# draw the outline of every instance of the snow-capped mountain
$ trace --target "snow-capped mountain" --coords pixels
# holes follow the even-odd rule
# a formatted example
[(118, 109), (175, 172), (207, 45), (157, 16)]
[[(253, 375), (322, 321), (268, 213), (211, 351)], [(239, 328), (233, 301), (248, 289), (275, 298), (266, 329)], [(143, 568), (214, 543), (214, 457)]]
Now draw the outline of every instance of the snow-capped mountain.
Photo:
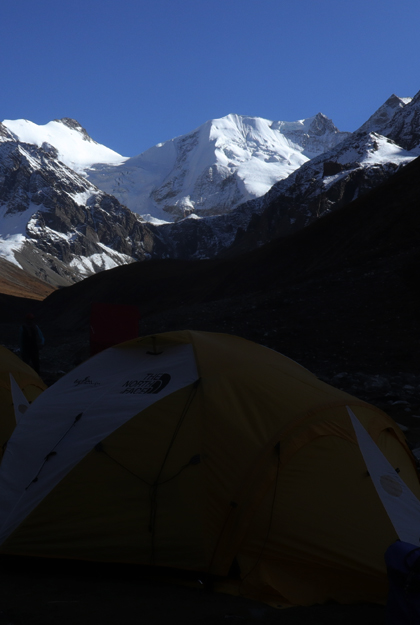
[(121, 164), (126, 159), (114, 151), (94, 141), (77, 121), (68, 118), (58, 119), (41, 126), (24, 119), (16, 120), (4, 120), (3, 125), (13, 138), (17, 141), (34, 145), (41, 148), (79, 174), (83, 174), (85, 170), (96, 163)]
[(84, 178), (58, 160), (48, 147), (40, 148), (32, 144), (18, 142), (4, 125), (0, 125), (0, 252), (1, 256), (39, 277), (54, 284), (66, 284), (101, 270), (148, 257), (146, 238), (150, 233), (138, 216), (119, 204), (117, 199), (100, 191)]
[[(418, 96), (412, 99), (391, 97), (364, 126), (331, 149), (307, 162), (289, 176), (275, 184), (268, 193), (257, 199), (244, 203), (231, 212), (221, 216), (196, 220), (185, 220), (175, 224), (161, 226), (159, 230), (166, 243), (166, 248), (169, 256), (183, 258), (207, 258), (227, 253), (234, 254), (257, 247), (275, 238), (288, 235), (304, 227), (324, 215), (345, 205), (384, 182), (401, 167), (410, 162), (420, 153), (420, 135), (410, 135), (409, 124), (416, 119), (420, 104)], [(373, 127), (382, 132), (395, 133), (395, 129), (404, 128), (413, 148), (408, 151), (380, 132), (367, 132)]]
[(221, 254), (237, 254), (260, 246), (278, 237), (286, 236), (302, 228), (331, 211), (345, 205), (385, 181), (402, 166), (412, 161), (414, 156), (384, 137), (373, 133), (351, 137), (324, 156), (320, 156), (306, 163), (287, 178), (279, 182), (263, 197), (244, 203), (231, 212), (223, 215), (193, 220), (188, 219), (172, 224), (164, 224), (159, 227), (159, 233), (164, 240), (167, 257), (189, 259), (211, 258)]
[(356, 132), (361, 133), (366, 132), (364, 133), (374, 132), (385, 135), (390, 126), (390, 123), (394, 115), (412, 101), (412, 98), (401, 98), (393, 94)]
[(70, 119), (56, 120), (41, 127), (26, 120), (6, 121), (2, 123), (20, 141), (34, 144), (45, 149), (55, 149), (57, 158), (82, 175), (100, 189), (116, 197), (120, 202), (145, 219), (156, 223), (176, 221), (188, 216), (220, 215), (231, 211), (245, 201), (262, 196), (278, 181), (285, 178), (311, 158), (328, 150), (350, 134), (339, 131), (329, 119), (320, 113), (313, 117), (295, 122), (270, 121), (266, 119), (233, 115), (209, 121), (190, 133), (160, 144), (133, 158), (125, 158), (93, 141), (79, 123)]
[(419, 154), (420, 152), (420, 92), (418, 92), (412, 100), (403, 108), (396, 112), (385, 129), (381, 132), (390, 138), (407, 150)]
[(263, 197), (239, 208), (251, 216), (247, 228), (247, 236), (241, 238), (241, 246), (254, 247), (280, 236), (284, 236), (304, 227), (322, 216), (347, 204), (385, 181), (401, 167), (420, 156), (420, 92), (413, 98), (399, 98), (392, 96), (361, 128), (330, 151), (311, 160), (284, 180), (279, 182)]
[[(136, 157), (126, 158), (93, 141), (78, 122), (66, 118), (41, 126), (23, 120), (0, 123), (0, 255), (33, 274), (57, 285), (79, 280), (88, 275), (120, 264), (152, 258), (209, 258), (222, 254), (239, 253), (304, 227), (321, 216), (346, 204), (378, 185), (420, 154), (420, 93), (411, 99), (393, 96), (355, 133), (340, 133), (329, 119), (320, 114), (297, 122), (277, 122), (233, 115), (207, 122), (191, 133), (156, 146)], [(147, 224), (140, 214), (149, 215)]]

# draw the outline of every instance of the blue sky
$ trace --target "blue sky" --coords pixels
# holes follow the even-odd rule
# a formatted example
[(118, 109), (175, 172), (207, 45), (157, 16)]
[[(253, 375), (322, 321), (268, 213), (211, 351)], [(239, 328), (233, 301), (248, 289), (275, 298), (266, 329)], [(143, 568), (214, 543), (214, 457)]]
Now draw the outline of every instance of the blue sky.
[(420, 17), (420, 0), (234, 0), (36, 0), (3, 0), (1, 15), (1, 105), (0, 120), (25, 118), (40, 125), (61, 117), (75, 117), (95, 140), (126, 156), (133, 156), (158, 143), (188, 132), (210, 119), (233, 113), (285, 121), (300, 119), (322, 112), (333, 120), (340, 130), (355, 130), (393, 93), (405, 97), (420, 91), (418, 36)]

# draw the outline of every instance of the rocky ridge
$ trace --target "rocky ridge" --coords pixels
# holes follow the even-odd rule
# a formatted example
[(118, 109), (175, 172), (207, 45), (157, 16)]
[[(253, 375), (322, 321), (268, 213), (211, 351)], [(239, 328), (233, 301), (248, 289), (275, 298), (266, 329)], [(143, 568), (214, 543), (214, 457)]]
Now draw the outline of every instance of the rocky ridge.
[[(403, 132), (408, 136), (416, 119), (419, 106), (419, 94), (413, 98), (399, 98), (393, 94), (359, 130), (352, 134), (336, 135), (329, 149), (309, 160), (284, 179), (279, 181), (264, 195), (259, 198), (244, 203), (224, 214), (198, 219), (185, 219), (177, 223), (159, 225), (159, 232), (164, 243), (164, 256), (157, 250), (152, 254), (153, 258), (179, 258), (186, 259), (213, 258), (219, 255), (234, 255), (260, 246), (278, 237), (284, 237), (303, 228), (334, 210), (338, 209), (383, 183), (403, 166), (415, 159), (420, 151), (420, 135), (414, 132), (411, 142), (403, 141), (404, 146), (395, 142), (391, 137), (402, 136)], [(315, 136), (314, 126), (328, 122), (319, 114), (313, 119), (312, 136)], [(291, 124), (280, 129), (292, 140), (294, 131)], [(325, 136), (325, 126), (322, 131)]]
[(97, 189), (84, 178), (60, 162), (47, 146), (43, 148), (10, 140), (6, 133), (7, 140), (0, 142), (0, 187), (2, 227), (1, 237), (4, 249), (8, 250), (8, 257), (27, 271), (54, 285), (64, 285), (82, 279), (87, 275), (115, 266), (147, 258), (153, 246), (154, 235), (146, 224), (136, 215), (119, 203), (117, 199)]
[(415, 159), (420, 153), (420, 92), (412, 99), (392, 96), (361, 128), (331, 151), (306, 163), (285, 180), (278, 183), (263, 197), (250, 203), (244, 208), (251, 217), (245, 232), (239, 231), (230, 253), (259, 246), (277, 237), (285, 236), (302, 228), (330, 212), (338, 209), (382, 184), (401, 168)]

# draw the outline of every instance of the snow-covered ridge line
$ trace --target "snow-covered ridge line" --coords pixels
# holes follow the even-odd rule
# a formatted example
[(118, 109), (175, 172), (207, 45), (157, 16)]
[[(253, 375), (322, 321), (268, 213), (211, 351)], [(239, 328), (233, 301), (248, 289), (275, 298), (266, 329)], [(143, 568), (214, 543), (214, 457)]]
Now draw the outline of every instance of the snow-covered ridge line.
[(52, 146), (56, 151), (56, 158), (80, 174), (84, 174), (85, 169), (96, 163), (120, 164), (126, 160), (123, 156), (91, 139), (84, 128), (74, 120), (66, 118), (60, 120), (55, 120), (43, 125), (39, 125), (27, 120), (4, 120), (3, 125), (13, 136), (18, 141), (35, 145), (46, 150)]
[(232, 114), (222, 118), (210, 120), (190, 133), (159, 144), (133, 158), (126, 158), (93, 141), (78, 122), (65, 118), (40, 126), (26, 120), (5, 120), (3, 124), (17, 140), (36, 145), (50, 152), (55, 149), (57, 158), (107, 193), (112, 194), (123, 204), (152, 223), (173, 222), (193, 214), (198, 217), (228, 213), (245, 201), (262, 196), (278, 181), (284, 179), (309, 159), (333, 147), (350, 134), (340, 132), (328, 118), (319, 113), (310, 118), (293, 122), (276, 121)]
[(350, 134), (340, 132), (328, 118), (320, 114), (305, 120), (294, 122), (277, 122), (260, 118), (231, 114), (222, 118), (210, 120), (190, 133), (155, 146), (115, 167), (99, 165), (86, 172), (88, 177), (95, 185), (116, 197), (124, 204), (147, 220), (177, 221), (190, 215), (203, 216), (220, 215), (230, 212), (244, 202), (264, 195), (277, 181), (285, 178), (314, 156), (334, 146)]
[(35, 263), (41, 274), (55, 272), (72, 281), (119, 264), (152, 258), (211, 258), (223, 253), (233, 254), (255, 248), (279, 236), (285, 236), (355, 199), (383, 182), (420, 153), (420, 93), (411, 99), (392, 96), (356, 133), (342, 133), (322, 114), (293, 122), (278, 122), (233, 114), (207, 122), (190, 133), (160, 144), (133, 158), (125, 158), (94, 142), (78, 122), (68, 119), (56, 120), (41, 127), (22, 120), (0, 124), (0, 253), (31, 270)]

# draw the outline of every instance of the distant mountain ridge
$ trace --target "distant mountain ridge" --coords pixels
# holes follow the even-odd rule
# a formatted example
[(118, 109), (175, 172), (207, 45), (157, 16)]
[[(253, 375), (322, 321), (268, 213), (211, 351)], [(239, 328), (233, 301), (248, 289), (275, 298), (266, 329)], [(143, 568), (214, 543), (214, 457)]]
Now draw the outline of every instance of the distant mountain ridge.
[(135, 157), (126, 158), (93, 141), (78, 122), (65, 118), (40, 126), (26, 120), (6, 120), (2, 123), (18, 141), (34, 144), (46, 150), (50, 146), (56, 150), (56, 157), (105, 192), (115, 196), (120, 202), (148, 221), (176, 221), (191, 215), (201, 216), (223, 214), (230, 211), (243, 202), (260, 196), (267, 192), (275, 182), (284, 178), (311, 158), (330, 149), (350, 134), (339, 131), (327, 117), (319, 113), (314, 117), (294, 122), (271, 121), (260, 118), (231, 115), (209, 121), (190, 133), (157, 145)]
[[(392, 174), (420, 154), (420, 97), (419, 93), (413, 98), (390, 97), (356, 133), (342, 133), (322, 114), (295, 122), (279, 122), (233, 115), (207, 122), (191, 133), (156, 146), (136, 157), (126, 158), (95, 142), (77, 121), (66, 118), (40, 126), (26, 120), (5, 121), (0, 127), (0, 256), (53, 285), (68, 284), (105, 269), (139, 260), (158, 258), (212, 258), (219, 255), (234, 255), (299, 230), (320, 217), (346, 204), (387, 180)], [(148, 218), (140, 215), (142, 211), (150, 210)], [(129, 202), (137, 208), (130, 211)]]
[(241, 242), (242, 246), (256, 247), (277, 237), (287, 235), (298, 230), (326, 214), (343, 206), (384, 182), (394, 173), (420, 155), (420, 92), (413, 98), (398, 98), (393, 94), (371, 118), (349, 137), (329, 152), (308, 162), (286, 179), (275, 184), (267, 194), (247, 207), (247, 212), (251, 211), (253, 217), (247, 226), (247, 235)]
[(54, 120), (42, 126), (24, 119), (3, 121), (3, 126), (15, 141), (31, 144), (43, 149), (79, 174), (83, 175), (85, 169), (98, 162), (117, 163), (124, 161), (124, 157), (112, 150), (94, 141), (83, 127), (75, 120), (68, 118)]
[[(386, 181), (394, 173), (417, 157), (420, 152), (420, 131), (410, 135), (410, 125), (417, 117), (420, 106), (420, 98), (398, 98), (392, 95), (363, 128), (350, 135), (330, 150), (306, 162), (286, 178), (276, 183), (265, 195), (241, 205), (231, 212), (213, 219), (187, 220), (174, 224), (161, 226), (160, 231), (165, 240), (169, 258), (212, 258), (219, 255), (235, 255), (261, 246), (276, 238), (286, 236), (297, 231), (323, 216), (345, 205)], [(390, 134), (397, 128), (405, 133), (414, 147), (409, 151), (382, 134), (367, 131), (371, 126)]]

